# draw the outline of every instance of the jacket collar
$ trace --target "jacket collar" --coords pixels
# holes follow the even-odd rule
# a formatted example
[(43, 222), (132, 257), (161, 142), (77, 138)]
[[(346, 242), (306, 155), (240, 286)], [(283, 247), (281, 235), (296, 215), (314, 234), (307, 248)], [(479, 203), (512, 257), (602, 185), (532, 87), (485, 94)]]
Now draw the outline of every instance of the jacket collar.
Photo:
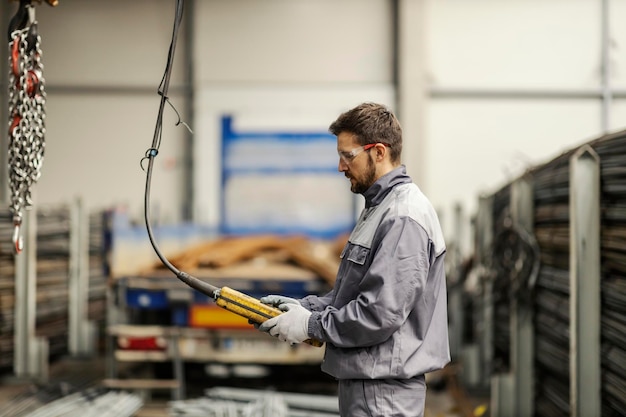
[(380, 204), (390, 191), (396, 186), (402, 184), (411, 183), (412, 179), (406, 174), (406, 168), (403, 164), (399, 166), (381, 177), (363, 193), (365, 200), (365, 207), (368, 208)]

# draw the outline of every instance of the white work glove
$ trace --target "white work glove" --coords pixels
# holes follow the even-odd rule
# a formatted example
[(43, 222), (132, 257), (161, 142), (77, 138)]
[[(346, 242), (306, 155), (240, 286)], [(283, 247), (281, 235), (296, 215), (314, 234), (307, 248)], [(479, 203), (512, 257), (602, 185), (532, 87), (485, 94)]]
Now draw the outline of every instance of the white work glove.
[[(269, 305), (276, 308), (280, 308), (281, 305), (288, 304), (296, 304), (300, 305), (299, 301), (293, 298), (288, 297), (280, 295), (268, 295), (259, 299), (260, 302), (264, 304)], [(260, 324), (252, 320), (248, 320), (248, 323), (254, 326), (257, 330), (261, 330), (260, 328)]]
[(306, 309), (299, 304), (289, 303), (284, 303), (279, 308), (285, 312), (266, 321), (259, 326), (259, 330), (266, 332), (273, 336), (278, 337), (279, 340), (288, 342), (293, 345), (309, 339), (308, 330), (308, 325), (311, 312)]
[(269, 295), (262, 297), (259, 301), (264, 304), (270, 305), (275, 307), (279, 307), (284, 304), (300, 304), (300, 302), (296, 299), (280, 295)]

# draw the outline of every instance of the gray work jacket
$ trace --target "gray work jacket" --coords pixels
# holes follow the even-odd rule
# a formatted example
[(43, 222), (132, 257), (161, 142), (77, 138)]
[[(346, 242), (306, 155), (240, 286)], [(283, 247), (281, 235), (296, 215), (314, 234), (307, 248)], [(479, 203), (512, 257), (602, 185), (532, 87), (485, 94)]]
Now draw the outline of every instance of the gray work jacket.
[(334, 288), (325, 296), (308, 296), (300, 300), (302, 305), (312, 312), (307, 332), (312, 337), (327, 343), (322, 370), (338, 379), (405, 379), (443, 368), (450, 360), (448, 336), (446, 283), (444, 264), (446, 248), (437, 215), (430, 202), (406, 173), (405, 166), (400, 166), (382, 177), (364, 193), (366, 204), (343, 250)]

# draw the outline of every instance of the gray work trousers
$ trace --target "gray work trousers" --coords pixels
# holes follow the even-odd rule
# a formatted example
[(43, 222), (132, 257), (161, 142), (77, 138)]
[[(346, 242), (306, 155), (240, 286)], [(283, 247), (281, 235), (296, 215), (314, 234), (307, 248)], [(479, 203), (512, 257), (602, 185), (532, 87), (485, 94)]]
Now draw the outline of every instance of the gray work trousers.
[(338, 380), (338, 395), (340, 415), (344, 417), (424, 417), (426, 386), (425, 379), (422, 375), (409, 379), (349, 380)]

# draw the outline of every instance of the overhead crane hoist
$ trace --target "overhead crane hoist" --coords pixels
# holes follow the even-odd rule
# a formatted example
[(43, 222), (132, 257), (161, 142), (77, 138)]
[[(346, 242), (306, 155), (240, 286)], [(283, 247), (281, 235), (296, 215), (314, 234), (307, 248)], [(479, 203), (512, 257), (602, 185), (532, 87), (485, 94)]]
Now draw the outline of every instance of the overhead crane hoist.
[[(41, 39), (38, 33), (34, 7), (31, 0), (21, 0), (17, 12), (10, 21), (8, 27), (9, 58), (8, 97), (9, 129), (8, 151), (9, 185), (11, 195), (10, 210), (13, 216), (14, 230), (12, 240), (15, 253), (19, 254), (23, 249), (23, 242), (21, 234), (22, 216), (22, 209), (30, 209), (32, 205), (31, 187), (40, 178), (45, 146), (45, 108), (46, 96), (44, 85), (41, 44)], [(55, 0), (46, 0), (53, 7), (59, 3)]]
[[(177, 0), (173, 32), (168, 54), (166, 67), (158, 92), (161, 97), (152, 145), (146, 152), (141, 161), (142, 168), (146, 173), (146, 179), (144, 207), (145, 222), (150, 241), (157, 255), (163, 264), (175, 274), (177, 278), (190, 287), (214, 299), (217, 305), (227, 310), (246, 318), (250, 321), (259, 324), (282, 313), (280, 309), (262, 303), (254, 298), (228, 287), (219, 288), (177, 269), (161, 252), (154, 238), (151, 226), (149, 204), (151, 179), (154, 159), (158, 154), (162, 133), (162, 120), (165, 103), (169, 104), (176, 111), (174, 107), (169, 101), (167, 94), (169, 86), (178, 32), (182, 20), (184, 0)], [(309, 339), (306, 343), (318, 347), (324, 345), (320, 341)], [(145, 160), (149, 161), (145, 170), (143, 164)], [(179, 118), (177, 125), (182, 123), (186, 126)]]

